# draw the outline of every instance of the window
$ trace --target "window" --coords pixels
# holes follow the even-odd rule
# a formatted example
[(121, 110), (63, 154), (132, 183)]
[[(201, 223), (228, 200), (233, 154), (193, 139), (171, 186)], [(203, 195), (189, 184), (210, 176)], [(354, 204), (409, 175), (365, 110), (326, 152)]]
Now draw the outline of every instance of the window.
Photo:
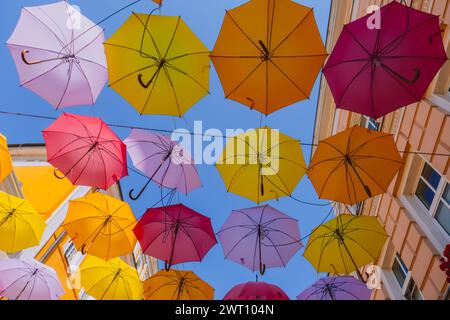
[(70, 264), (74, 256), (76, 255), (77, 251), (73, 242), (71, 241), (73, 240), (68, 240), (63, 246), (64, 254), (69, 264)]
[(376, 131), (380, 130), (381, 124), (380, 126), (380, 122), (377, 122), (377, 120), (373, 118), (366, 116), (362, 115), (360, 125), (371, 130), (376, 130)]
[(410, 273), (403, 261), (398, 253), (394, 256), (394, 261), (392, 267), (392, 271), (396, 279), (404, 297), (408, 300), (423, 300), (422, 294), (420, 290), (417, 286), (412, 278)]
[(448, 182), (436, 171), (429, 165), (425, 163), (415, 191), (415, 195), (443, 229), (450, 235), (450, 187)]

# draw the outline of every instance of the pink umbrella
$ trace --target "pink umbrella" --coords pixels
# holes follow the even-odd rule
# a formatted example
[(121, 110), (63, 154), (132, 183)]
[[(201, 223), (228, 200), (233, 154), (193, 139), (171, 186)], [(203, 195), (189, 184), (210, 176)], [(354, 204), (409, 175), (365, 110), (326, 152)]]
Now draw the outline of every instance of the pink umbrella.
[(57, 300), (64, 292), (55, 270), (33, 259), (5, 259), (0, 261), (0, 297), (5, 297), (11, 300)]
[(56, 109), (76, 105), (93, 105), (105, 84), (107, 80), (107, 70), (103, 44), (105, 40), (103, 29), (97, 26), (91, 21), (79, 13), (77, 9), (64, 0), (56, 3), (47, 5), (22, 8), (21, 15), (14, 31), (7, 43), (17, 68), (21, 85), (31, 90), (52, 104)]
[(222, 300), (289, 300), (289, 298), (285, 292), (282, 289), (275, 285), (264, 282), (257, 282), (249, 282), (237, 285), (232, 288), (225, 296)]
[(129, 193), (130, 199), (137, 200), (151, 181), (153, 181), (162, 186), (172, 189), (176, 189), (186, 194), (201, 185), (200, 179), (190, 154), (180, 145), (166, 136), (152, 133), (145, 130), (133, 129), (130, 134), (124, 141), (127, 146), (127, 150), (135, 167), (149, 177), (148, 181), (136, 197), (132, 195), (133, 189)]
[(381, 22), (379, 28), (373, 25), (373, 14), (370, 14), (344, 26), (343, 30), (323, 70), (333, 95), (337, 107), (376, 118), (380, 117), (399, 108), (421, 100), (428, 87), (438, 71), (447, 60), (447, 56), (442, 41), (439, 17), (392, 1), (380, 9)]
[[(126, 153), (126, 146), (120, 139), (100, 118), (64, 113), (47, 128), (43, 130), (43, 134), (46, 146), (48, 162), (64, 174), (74, 185), (84, 185), (103, 189), (105, 190), (124, 176), (128, 175)], [(56, 174), (55, 168), (55, 175), (59, 178), (63, 178)]]
[(138, 239), (144, 253), (166, 262), (166, 270), (170, 269), (171, 265), (193, 261), (201, 261), (207, 253), (217, 242), (211, 224), (211, 219), (181, 204), (148, 209), (139, 221), (133, 231)]
[(254, 271), (259, 269), (260, 273), (264, 274), (266, 268), (279, 267), (285, 267), (294, 254), (303, 246), (300, 239), (300, 234), (297, 220), (267, 205), (244, 209), (233, 210), (229, 217), (223, 225), (217, 234), (220, 240), (225, 257), (242, 265)]

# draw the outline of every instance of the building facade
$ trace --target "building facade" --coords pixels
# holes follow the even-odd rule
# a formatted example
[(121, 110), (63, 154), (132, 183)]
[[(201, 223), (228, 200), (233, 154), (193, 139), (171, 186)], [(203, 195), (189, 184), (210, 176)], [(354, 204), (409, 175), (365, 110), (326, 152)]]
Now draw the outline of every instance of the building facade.
[[(388, 240), (378, 260), (373, 263), (378, 266), (380, 280), (379, 289), (373, 291), (372, 299), (449, 299), (449, 290), (445, 273), (439, 269), (440, 257), (446, 244), (450, 243), (450, 172), (449, 168), (450, 138), (450, 64), (448, 61), (435, 78), (422, 102), (407, 106), (379, 119), (374, 119), (344, 110), (336, 108), (331, 92), (324, 77), (321, 78), (319, 99), (315, 125), (314, 143), (329, 136), (344, 130), (354, 125), (358, 125), (392, 134), (403, 157), (405, 164), (390, 186), (387, 193), (367, 200), (351, 209), (357, 214), (377, 216), (389, 236)], [(373, 0), (341, 0), (332, 2), (327, 38), (327, 51), (331, 52), (344, 25), (369, 13), (370, 6), (380, 6), (391, 1)], [(450, 0), (414, 0), (412, 4), (414, 8), (440, 16), (444, 43), (450, 57)]]
[[(61, 299), (77, 300), (89, 298), (80, 285), (78, 267), (85, 257), (82, 253), (77, 251), (71, 239), (61, 226), (65, 218), (70, 200), (82, 197), (93, 191), (90, 187), (82, 186), (74, 186), (67, 178), (59, 179), (54, 176), (54, 168), (46, 161), (46, 151), (44, 145), (20, 145), (8, 147), (13, 160), (13, 172), (0, 185), (0, 189), (12, 195), (27, 199), (46, 222), (46, 228), (38, 246), (26, 249), (9, 257), (24, 257), (35, 258), (56, 270), (65, 292)], [(133, 253), (123, 257), (126, 262), (137, 269), (142, 281), (157, 272), (157, 263), (156, 259), (143, 255), (138, 243)], [(122, 195), (119, 183), (116, 183), (104, 193), (122, 200)], [(6, 253), (0, 251), (0, 259), (7, 257)]]

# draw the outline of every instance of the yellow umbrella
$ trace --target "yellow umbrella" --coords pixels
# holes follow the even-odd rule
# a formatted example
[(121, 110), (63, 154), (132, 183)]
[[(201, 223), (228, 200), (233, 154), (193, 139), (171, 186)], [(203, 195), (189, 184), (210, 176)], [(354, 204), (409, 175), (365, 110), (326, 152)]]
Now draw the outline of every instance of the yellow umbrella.
[(153, 114), (181, 116), (200, 99), (209, 93), (209, 70), (210, 66), (209, 51), (190, 29), (180, 17), (152, 15), (133, 13), (127, 20), (105, 43), (105, 47), (108, 65), (109, 79), (109, 85), (122, 96), (141, 114)]
[(258, 203), (290, 195), (307, 170), (299, 141), (266, 126), (261, 128), (244, 133), (228, 139), (226, 146), (216, 165), (228, 191), (239, 195)]
[(98, 257), (107, 260), (133, 252), (137, 240), (132, 230), (136, 223), (136, 219), (128, 204), (124, 202), (101, 193), (95, 192), (81, 198), (69, 201), (69, 207), (63, 227), (69, 234), (78, 250)]
[(115, 258), (107, 262), (99, 258), (87, 255), (80, 267), (81, 284), (86, 292), (91, 296), (98, 300), (141, 300), (143, 295), (143, 287), (137, 271), (119, 258)]
[(207, 283), (201, 279), (194, 273), (191, 271), (185, 271), (172, 269), (168, 271), (162, 270), (149, 278), (144, 283), (144, 300), (213, 300), (214, 296), (214, 289)]
[(388, 237), (376, 217), (368, 216), (354, 216), (350, 214), (340, 214), (335, 218), (321, 225), (314, 230), (310, 236), (304, 252), (304, 257), (315, 267), (318, 272), (329, 272), (341, 274), (343, 273), (348, 274), (355, 270), (359, 272), (358, 268), (369, 264), (377, 259), (385, 242)]
[(1, 134), (0, 135), (0, 182), (4, 180), (12, 171), (12, 160), (10, 154), (8, 150), (7, 140), (6, 137)]
[(0, 192), (0, 250), (8, 253), (12, 253), (31, 247), (38, 245), (45, 228), (45, 223), (29, 202), (23, 199), (15, 197), (3, 192)]

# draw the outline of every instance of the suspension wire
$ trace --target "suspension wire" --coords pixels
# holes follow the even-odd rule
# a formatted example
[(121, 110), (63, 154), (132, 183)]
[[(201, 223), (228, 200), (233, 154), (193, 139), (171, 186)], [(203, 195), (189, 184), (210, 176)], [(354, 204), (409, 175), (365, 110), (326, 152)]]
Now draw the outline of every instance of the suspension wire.
[[(128, 129), (137, 129), (146, 130), (163, 133), (173, 133), (174, 130), (146, 127), (126, 125), (119, 124), (113, 123), (106, 123), (108, 126), (112, 127)], [(12, 112), (0, 110), (0, 114), (23, 117), (27, 117), (39, 119), (52, 120), (56, 120), (58, 117), (26, 113), (16, 112)], [(450, 153), (444, 153), (422, 152), (418, 151), (398, 150), (399, 153), (406, 154), (411, 154), (433, 156), (437, 156), (450, 157)], [(192, 136), (200, 136), (222, 138), (227, 139), (236, 137), (218, 134), (209, 134), (203, 133), (187, 132), (183, 131), (183, 134), (188, 134)], [(308, 143), (298, 140), (299, 144), (303, 146), (316, 147), (320, 144), (316, 143)], [(177, 132), (177, 129), (174, 131)]]

